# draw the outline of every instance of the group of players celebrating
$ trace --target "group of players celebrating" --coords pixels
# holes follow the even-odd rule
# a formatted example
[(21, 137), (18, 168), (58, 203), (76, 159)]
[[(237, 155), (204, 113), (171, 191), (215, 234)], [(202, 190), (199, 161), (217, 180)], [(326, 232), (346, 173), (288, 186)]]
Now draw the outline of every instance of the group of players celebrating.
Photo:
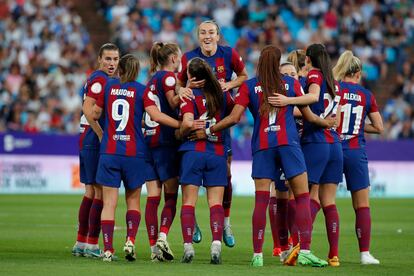
[[(233, 247), (235, 242), (230, 223), (230, 211), (232, 194), (231, 175), (231, 141), (229, 128), (239, 122), (247, 107), (255, 118), (252, 142), (252, 175), (255, 185), (255, 205), (252, 218), (253, 256), (251, 265), (255, 267), (263, 266), (263, 246), (268, 206), (274, 241), (274, 253), (285, 265), (324, 266), (339, 266), (338, 246), (339, 232), (339, 218), (335, 203), (336, 189), (344, 174), (356, 215), (355, 228), (360, 250), (362, 264), (380, 264), (369, 252), (371, 227), (369, 203), (369, 182), (364, 133), (380, 133), (383, 128), (377, 105), (372, 93), (360, 85), (362, 70), (362, 62), (349, 51), (344, 51), (333, 70), (326, 48), (320, 44), (309, 45), (306, 50), (297, 50), (290, 53), (286, 62), (281, 63), (281, 51), (271, 44), (263, 48), (258, 61), (256, 76), (248, 80), (247, 72), (240, 56), (232, 47), (218, 45), (220, 34), (219, 26), (213, 21), (204, 21), (197, 28), (199, 47), (182, 55), (177, 44), (155, 42), (150, 53), (152, 77), (146, 86), (136, 82), (140, 67), (138, 59), (129, 53), (121, 57), (115, 44), (104, 44), (99, 51), (99, 69), (92, 73), (84, 87), (83, 115), (81, 120), (80, 153), (81, 182), (85, 184), (85, 192), (79, 211), (79, 224), (77, 240), (72, 250), (73, 255), (101, 258), (105, 261), (115, 260), (113, 238), (115, 213), (121, 181), (125, 187), (127, 235), (124, 250), (126, 260), (136, 260), (135, 240), (141, 217), (140, 205), (141, 189), (145, 183), (148, 192), (145, 210), (145, 219), (153, 262), (174, 260), (174, 255), (166, 239), (176, 213), (177, 194), (180, 185), (182, 193), (181, 223), (184, 251), (181, 261), (190, 264), (195, 256), (193, 242), (201, 242), (202, 235), (195, 218), (195, 209), (200, 185), (206, 187), (212, 236), (211, 251), (211, 264), (221, 264), (222, 239), (227, 247)], [(313, 221), (322, 207), (330, 246), (327, 262), (310, 252)], [(164, 205), (158, 225), (158, 207), (164, 190)], [(98, 239), (102, 230), (104, 250), (99, 250)]]

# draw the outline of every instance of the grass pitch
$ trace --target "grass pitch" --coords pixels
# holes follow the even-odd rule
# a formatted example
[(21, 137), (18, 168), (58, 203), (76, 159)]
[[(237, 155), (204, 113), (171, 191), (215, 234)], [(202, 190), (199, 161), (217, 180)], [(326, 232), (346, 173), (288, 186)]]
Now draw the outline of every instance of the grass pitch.
[[(82, 195), (0, 195), (0, 275), (161, 275), (231, 275), (314, 274), (373, 275), (414, 275), (414, 199), (371, 199), (372, 228), (371, 251), (382, 263), (378, 266), (360, 266), (359, 255), (354, 229), (354, 213), (352, 209), (350, 199), (338, 199), (338, 206), (340, 217), (340, 256), (341, 266), (337, 268), (286, 267), (281, 265), (277, 258), (271, 256), (272, 250), (272, 240), (268, 219), (264, 250), (264, 268), (253, 268), (249, 266), (252, 254), (251, 219), (254, 197), (234, 197), (231, 218), (232, 227), (236, 238), (236, 247), (231, 249), (224, 246), (222, 256), (223, 264), (216, 266), (209, 264), (209, 251), (211, 236), (205, 196), (201, 197), (196, 210), (197, 218), (203, 233), (203, 241), (195, 246), (196, 254), (193, 264), (183, 264), (179, 263), (182, 253), (182, 240), (179, 215), (180, 207), (178, 206), (177, 215), (168, 239), (177, 260), (171, 263), (151, 263), (149, 245), (145, 227), (144, 215), (140, 225), (136, 245), (138, 256), (137, 262), (129, 263), (123, 259), (122, 248), (125, 236), (125, 204), (120, 196), (116, 222), (117, 229), (114, 236), (114, 247), (120, 258), (120, 262), (104, 263), (100, 260), (93, 260), (80, 257), (73, 257), (70, 252), (76, 238), (77, 212)], [(312, 243), (312, 250), (318, 256), (326, 258), (328, 247), (322, 211), (315, 222)], [(141, 204), (143, 214), (145, 203), (144, 197)]]

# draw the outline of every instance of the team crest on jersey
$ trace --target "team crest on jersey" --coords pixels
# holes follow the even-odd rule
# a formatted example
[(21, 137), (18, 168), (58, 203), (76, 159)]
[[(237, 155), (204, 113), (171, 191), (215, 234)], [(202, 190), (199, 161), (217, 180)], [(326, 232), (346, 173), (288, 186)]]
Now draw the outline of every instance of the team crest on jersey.
[(218, 73), (223, 73), (224, 71), (224, 66), (222, 65), (220, 66), (218, 66), (216, 70), (217, 70)]

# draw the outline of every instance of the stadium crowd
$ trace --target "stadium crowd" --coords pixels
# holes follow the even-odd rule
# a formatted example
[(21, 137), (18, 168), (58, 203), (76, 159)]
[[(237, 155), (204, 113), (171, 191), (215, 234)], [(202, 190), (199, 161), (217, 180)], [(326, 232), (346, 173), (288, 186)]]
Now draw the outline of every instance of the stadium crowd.
[[(414, 138), (414, 70), (408, 47), (414, 40), (414, 18), (413, 1), (326, 1), (322, 0), (308, 1), (248, 1), (244, 0), (222, 1), (189, 0), (169, 1), (99, 0), (100, 10), (109, 23), (113, 41), (119, 46), (122, 52), (130, 52), (138, 56), (143, 66), (139, 81), (144, 83), (148, 80), (149, 54), (153, 41), (178, 42), (184, 51), (194, 48), (196, 44), (195, 27), (205, 18), (213, 18), (221, 27), (221, 42), (236, 48), (245, 61), (249, 76), (253, 76), (261, 48), (271, 43), (279, 47), (285, 54), (294, 49), (303, 48), (310, 43), (319, 42), (324, 43), (334, 61), (344, 49), (351, 49), (363, 62), (364, 84), (378, 93), (388, 93), (384, 95), (377, 94), (378, 98), (387, 99), (382, 110), (385, 126), (383, 139)], [(35, 132), (77, 133), (81, 101), (78, 92), (96, 58), (81, 20), (68, 1), (14, 1), (0, 0), (0, 7), (0, 119), (0, 130), (20, 130)], [(233, 137), (243, 144), (251, 137), (253, 120), (247, 112), (241, 123), (233, 129)], [(397, 81), (394, 90), (376, 90), (379, 86), (393, 71), (397, 71)]]

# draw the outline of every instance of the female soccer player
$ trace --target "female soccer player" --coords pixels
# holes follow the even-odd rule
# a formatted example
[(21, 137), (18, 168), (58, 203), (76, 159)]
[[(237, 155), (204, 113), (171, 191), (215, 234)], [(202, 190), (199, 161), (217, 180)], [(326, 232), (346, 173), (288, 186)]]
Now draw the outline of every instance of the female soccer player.
[[(187, 81), (190, 88), (200, 88), (206, 80), (202, 79), (196, 82), (187, 78), (187, 64), (190, 59), (197, 57), (204, 59), (211, 67), (224, 93), (228, 90), (231, 94), (233, 89), (239, 87), (247, 78), (247, 71), (241, 57), (232, 47), (218, 45), (220, 38), (220, 29), (216, 22), (211, 20), (208, 20), (201, 23), (198, 27), (197, 31), (199, 44), (200, 46), (195, 49), (184, 54), (181, 61), (181, 68), (178, 74), (178, 83), (181, 87), (186, 86)], [(230, 211), (232, 195), (231, 170), (231, 140), (229, 130), (226, 130), (226, 144), (227, 158), (228, 184), (225, 189), (223, 200), (223, 205), (225, 213), (223, 239), (226, 246), (231, 247), (235, 246), (235, 240), (231, 229), (230, 220)], [(198, 225), (195, 226), (194, 242), (199, 243), (202, 237)], [(233, 74), (237, 76), (232, 80)]]
[[(255, 208), (253, 214), (253, 239), (254, 255), (252, 261), (252, 266), (263, 266), (262, 248), (264, 239), (266, 220), (266, 210), (269, 202), (270, 184), (276, 177), (280, 169), (282, 169), (293, 190), (298, 208), (296, 218), (301, 237), (298, 261), (301, 265), (326, 266), (327, 262), (316, 257), (310, 252), (311, 230), (311, 223), (309, 205), (309, 197), (305, 162), (300, 147), (299, 140), (293, 117), (293, 106), (277, 109), (270, 105), (269, 98), (277, 93), (281, 93), (290, 97), (304, 97), (300, 84), (297, 80), (280, 74), (279, 67), (281, 53), (279, 49), (271, 45), (263, 49), (260, 56), (257, 71), (257, 76), (243, 83), (239, 90), (235, 100), (235, 106), (230, 114), (221, 121), (205, 130), (206, 134), (215, 133), (235, 124), (239, 121), (248, 106), (254, 118), (254, 131), (252, 141), (253, 161), (252, 176), (255, 182), (256, 195), (255, 200)], [(310, 121), (328, 127), (332, 125), (333, 121), (328, 122), (313, 114), (308, 107), (301, 107), (304, 116)], [(288, 265), (294, 257), (294, 253), (286, 260)], [(197, 138), (202, 138), (201, 131), (197, 131)]]
[(96, 184), (96, 173), (98, 164), (100, 140), (102, 139), (102, 131), (103, 121), (96, 122), (92, 117), (93, 106), (99, 98), (103, 96), (103, 89), (108, 79), (115, 76), (119, 60), (119, 51), (117, 45), (108, 43), (101, 46), (98, 55), (98, 69), (91, 74), (82, 90), (84, 100), (83, 107), (83, 112), (80, 123), (80, 139), (79, 144), (80, 150), (79, 154), (80, 164), (80, 181), (85, 184), (85, 193), (79, 211), (78, 219), (79, 219), (77, 240), (72, 250), (73, 256), (86, 256), (96, 258), (101, 257), (102, 253), (98, 246), (99, 235), (101, 228), (101, 213), (103, 205), (102, 198), (102, 187)]
[(171, 127), (179, 128), (180, 125), (178, 121), (160, 112), (157, 107), (149, 103), (153, 101), (149, 95), (144, 95), (145, 86), (135, 81), (139, 72), (139, 62), (133, 55), (127, 54), (120, 59), (119, 66), (120, 80), (109, 80), (104, 88), (104, 96), (102, 100), (96, 102), (94, 109), (94, 119), (98, 118), (104, 113), (105, 125), (100, 148), (100, 155), (96, 181), (103, 186), (103, 208), (101, 218), (102, 229), (104, 241), (104, 252), (103, 261), (112, 261), (114, 257), (114, 252), (112, 240), (113, 236), (115, 212), (118, 198), (118, 191), (121, 181), (124, 183), (127, 208), (126, 218), (127, 230), (127, 237), (124, 249), (127, 260), (131, 261), (135, 260), (135, 239), (140, 220), (140, 199), (141, 187), (145, 181), (147, 164), (146, 157), (148, 151), (141, 128), (141, 123), (145, 105), (145, 112), (148, 112), (154, 121), (165, 124)]
[[(175, 129), (170, 127), (161, 125), (153, 121), (147, 113), (145, 116), (145, 139), (149, 148), (151, 164), (146, 183), (148, 195), (145, 212), (145, 220), (152, 254), (151, 259), (159, 258), (159, 250), (161, 250), (163, 259), (172, 260), (174, 256), (167, 241), (167, 236), (176, 213), (176, 206), (178, 187), (179, 164), (178, 151), (178, 143), (174, 134)], [(181, 52), (177, 44), (169, 43), (155, 42), (150, 52), (151, 72), (153, 75), (146, 88), (146, 92), (160, 111), (174, 118), (178, 117), (176, 110), (180, 104), (180, 100), (179, 96), (175, 94), (176, 80), (174, 72), (179, 68), (181, 57)], [(161, 214), (161, 224), (159, 236), (158, 235), (158, 208), (162, 190), (164, 186), (164, 194), (165, 204)]]
[[(351, 191), (353, 205), (356, 215), (355, 230), (359, 244), (361, 264), (379, 264), (380, 262), (369, 253), (371, 230), (371, 220), (369, 204), (369, 182), (368, 163), (365, 148), (364, 132), (380, 134), (383, 130), (383, 122), (377, 106), (375, 98), (371, 92), (359, 84), (362, 73), (362, 64), (359, 58), (353, 55), (352, 51), (345, 51), (340, 57), (336, 65), (333, 69), (334, 76), (336, 80), (340, 81), (340, 87), (342, 92), (341, 105), (341, 123), (338, 130), (342, 137), (342, 145), (344, 161), (344, 172), (348, 190)], [(365, 122), (367, 115), (371, 123), (367, 124)]]
[[(182, 186), (183, 200), (181, 214), (181, 223), (184, 242), (184, 254), (181, 262), (188, 263), (192, 262), (195, 254), (192, 242), (195, 223), (195, 214), (194, 210), (198, 197), (199, 186), (206, 186), (208, 203), (210, 210), (210, 223), (213, 240), (211, 247), (211, 264), (221, 264), (221, 241), (223, 233), (224, 211), (222, 203), (223, 199), (224, 188), (227, 184), (226, 156), (225, 143), (226, 137), (223, 132), (219, 132), (208, 136), (207, 140), (199, 141), (185, 140), (178, 150), (183, 152), (180, 173), (180, 182)], [(183, 120), (180, 131), (182, 137), (187, 137), (191, 130), (194, 119), (203, 119), (211, 126), (218, 122), (232, 110), (233, 101), (228, 91), (223, 92), (218, 81), (207, 62), (200, 58), (193, 58), (188, 65), (188, 77), (197, 80), (205, 80), (202, 88), (193, 90), (194, 100), (185, 99), (180, 108)]]
[[(336, 192), (337, 186), (342, 179), (343, 164), (342, 153), (342, 149), (339, 136), (335, 129), (324, 129), (310, 122), (304, 121), (304, 130), (301, 138), (302, 148), (305, 158), (309, 174), (309, 181), (311, 185), (319, 185), (319, 199), (316, 193), (311, 202), (311, 214), (313, 222), (320, 207), (318, 202), (320, 199), (324, 213), (326, 226), (330, 248), (328, 258), (328, 262), (330, 266), (339, 266), (338, 250), (339, 230), (339, 218), (335, 202)], [(307, 78), (307, 88), (308, 92), (307, 96), (314, 97), (318, 99), (316, 103), (310, 105), (311, 110), (316, 114), (324, 118), (331, 114), (336, 115), (340, 99), (339, 90), (333, 78), (330, 59), (325, 47), (321, 44), (311, 44), (306, 51), (306, 61), (310, 68)], [(299, 101), (293, 98), (281, 100), (289, 104), (298, 104)], [(336, 116), (339, 120), (341, 116)]]

